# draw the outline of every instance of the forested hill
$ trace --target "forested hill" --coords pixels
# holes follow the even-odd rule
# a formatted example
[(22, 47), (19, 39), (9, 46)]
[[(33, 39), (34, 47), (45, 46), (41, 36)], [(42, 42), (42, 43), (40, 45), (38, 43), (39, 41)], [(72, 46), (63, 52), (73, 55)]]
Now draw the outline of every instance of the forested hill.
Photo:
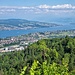
[(31, 21), (23, 19), (0, 19), (0, 30), (14, 30), (27, 29), (37, 28), (44, 27), (48, 27), (59, 26), (59, 24), (51, 23), (42, 22), (36, 21)]
[(75, 38), (73, 38), (66, 36), (65, 38), (61, 38), (45, 39), (39, 40), (39, 41), (35, 43), (28, 46), (28, 48), (27, 48), (23, 51), (18, 51), (14, 52), (4, 53), (0, 55), (0, 75), (75, 75)]

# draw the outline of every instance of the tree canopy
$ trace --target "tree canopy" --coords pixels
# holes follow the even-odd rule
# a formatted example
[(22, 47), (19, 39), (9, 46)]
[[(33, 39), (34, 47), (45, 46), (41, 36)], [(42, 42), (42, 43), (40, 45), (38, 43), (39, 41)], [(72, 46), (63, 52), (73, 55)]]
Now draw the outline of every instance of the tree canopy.
[(0, 53), (0, 75), (75, 75), (75, 38), (72, 38), (67, 36), (64, 38), (59, 38), (47, 39), (43, 39), (36, 42), (28, 46), (25, 50), (21, 51), (17, 51), (4, 53)]

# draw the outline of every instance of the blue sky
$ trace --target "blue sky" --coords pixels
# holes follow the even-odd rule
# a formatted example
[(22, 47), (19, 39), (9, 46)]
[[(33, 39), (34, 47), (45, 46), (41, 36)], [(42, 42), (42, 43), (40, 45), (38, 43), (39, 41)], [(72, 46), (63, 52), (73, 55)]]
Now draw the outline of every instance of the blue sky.
[(49, 21), (54, 20), (58, 18), (71, 18), (75, 17), (75, 0), (0, 0), (0, 19), (11, 18), (19, 18), (32, 20), (45, 21)]
[(28, 6), (32, 6), (44, 4), (52, 5), (65, 4), (70, 4), (75, 5), (75, 0), (0, 0), (0, 6), (25, 6), (23, 5)]

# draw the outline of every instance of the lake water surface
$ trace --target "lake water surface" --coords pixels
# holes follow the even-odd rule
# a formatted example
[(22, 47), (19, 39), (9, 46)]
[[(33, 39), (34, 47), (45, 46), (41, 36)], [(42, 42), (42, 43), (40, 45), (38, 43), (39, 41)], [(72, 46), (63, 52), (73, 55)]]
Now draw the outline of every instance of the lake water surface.
[(70, 25), (65, 25), (53, 27), (51, 27), (39, 28), (26, 30), (0, 30), (0, 38), (4, 38), (8, 37), (21, 35), (31, 33), (39, 32), (50, 31), (63, 30), (68, 30), (75, 29), (75, 25), (72, 25), (68, 24)]

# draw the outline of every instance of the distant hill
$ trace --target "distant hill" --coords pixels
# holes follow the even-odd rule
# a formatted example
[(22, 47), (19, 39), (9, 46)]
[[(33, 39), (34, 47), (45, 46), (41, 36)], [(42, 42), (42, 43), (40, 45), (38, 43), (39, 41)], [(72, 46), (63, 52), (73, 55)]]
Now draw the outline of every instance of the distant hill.
[(16, 25), (16, 26), (20, 24), (22, 24), (26, 22), (27, 24), (28, 20), (18, 19), (1, 19), (0, 22), (0, 24), (11, 25)]
[(52, 23), (41, 22), (35, 21), (31, 21), (23, 19), (0, 19), (0, 30), (12, 30), (25, 29), (38, 28), (43, 27), (47, 27), (60, 26), (58, 24)]

